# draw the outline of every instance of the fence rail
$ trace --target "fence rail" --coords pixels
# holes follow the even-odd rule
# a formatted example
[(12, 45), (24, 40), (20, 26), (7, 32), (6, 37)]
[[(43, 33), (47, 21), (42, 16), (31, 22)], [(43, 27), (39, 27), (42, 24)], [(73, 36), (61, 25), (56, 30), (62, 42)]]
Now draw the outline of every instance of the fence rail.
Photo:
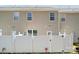
[(73, 46), (73, 36), (71, 35), (66, 35), (66, 37), (58, 36), (59, 35), (55, 35), (51, 36), (36, 36), (32, 37), (28, 36), (17, 36), (14, 38), (11, 36), (0, 36), (0, 52), (5, 52), (9, 53), (7, 52), (12, 53), (19, 53), (17, 52), (22, 53), (24, 52), (25, 53), (31, 52), (29, 53), (38, 53), (36, 52), (42, 53), (46, 53), (51, 52), (49, 53), (56, 52), (70, 52), (74, 49), (72, 48)]

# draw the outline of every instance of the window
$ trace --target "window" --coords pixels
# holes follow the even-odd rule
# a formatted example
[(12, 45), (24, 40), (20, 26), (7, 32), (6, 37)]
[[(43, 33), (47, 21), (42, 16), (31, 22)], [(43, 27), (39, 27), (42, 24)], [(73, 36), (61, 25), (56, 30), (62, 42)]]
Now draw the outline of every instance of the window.
[(27, 14), (27, 20), (32, 20), (32, 14), (33, 13), (29, 12)]
[(50, 13), (50, 20), (53, 21), (55, 20), (55, 16), (54, 13)]
[(14, 20), (19, 20), (19, 16), (20, 16), (19, 12), (14, 12), (13, 14)]
[(32, 30), (28, 30), (28, 36), (32, 36)]
[(33, 36), (37, 36), (37, 30), (33, 30)]
[(37, 30), (28, 30), (28, 36), (37, 36)]
[(64, 16), (63, 18), (62, 16), (61, 21), (64, 22), (65, 20)]

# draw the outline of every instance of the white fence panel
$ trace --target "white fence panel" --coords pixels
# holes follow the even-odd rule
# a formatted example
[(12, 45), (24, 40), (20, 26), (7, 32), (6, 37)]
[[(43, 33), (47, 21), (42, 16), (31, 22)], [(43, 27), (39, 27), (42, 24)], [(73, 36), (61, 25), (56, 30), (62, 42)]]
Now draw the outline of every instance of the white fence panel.
[(30, 37), (24, 36), (20, 36), (16, 37), (14, 45), (15, 52), (32, 52), (32, 39)]
[[(0, 36), (0, 52), (2, 52), (3, 49), (4, 49), (4, 52), (12, 52), (12, 42), (11, 39), (12, 37), (11, 36)], [(5, 49), (4, 48), (5, 48)]]
[(62, 47), (62, 42), (63, 44), (62, 39), (62, 38), (58, 36), (52, 36), (51, 44), (51, 48), (52, 52), (62, 52), (63, 48)]
[(71, 35), (67, 35), (63, 42), (65, 43), (63, 43), (64, 49), (64, 51), (67, 52), (72, 52), (73, 48), (73, 37)]
[(52, 35), (54, 36), (37, 36), (33, 37), (23, 36), (18, 36), (14, 38), (10, 36), (0, 36), (0, 52), (2, 52), (2, 49), (5, 48), (5, 52), (21, 52), (19, 53), (23, 52), (21, 53), (25, 52), (23, 53), (28, 52), (26, 53), (31, 52), (29, 53), (34, 52), (62, 52), (64, 50), (66, 52), (71, 52), (73, 49), (73, 39), (72, 35), (66, 35), (66, 37), (65, 38), (61, 38), (63, 37), (56, 35)]
[(50, 44), (49, 37), (45, 36), (40, 36), (38, 37), (33, 37), (33, 52), (50, 52)]

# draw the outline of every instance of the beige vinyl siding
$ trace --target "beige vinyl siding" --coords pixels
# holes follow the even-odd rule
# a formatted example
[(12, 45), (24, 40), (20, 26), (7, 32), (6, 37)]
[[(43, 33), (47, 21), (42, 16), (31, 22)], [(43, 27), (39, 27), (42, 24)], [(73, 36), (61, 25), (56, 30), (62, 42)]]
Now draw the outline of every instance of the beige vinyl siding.
[[(58, 29), (57, 31), (57, 17), (56, 20), (52, 22), (49, 20), (49, 10), (48, 12), (44, 11), (40, 11), (42, 12), (32, 12), (33, 16), (32, 19), (33, 17), (32, 21), (28, 21), (27, 19), (27, 29), (35, 29), (36, 30), (37, 28), (38, 32), (38, 35), (46, 35), (47, 30), (48, 31), (52, 31), (56, 33), (57, 33)], [(56, 15), (57, 16), (57, 12)]]
[[(56, 16), (56, 20), (52, 22), (49, 20), (49, 11), (34, 11), (32, 12), (31, 10), (32, 14), (32, 21), (28, 21), (26, 17), (26, 13), (29, 11), (17, 11), (20, 12), (20, 16), (19, 20), (15, 20), (14, 22), (13, 13), (14, 12), (16, 11), (9, 11), (11, 12), (7, 11), (1, 11), (0, 14), (0, 29), (1, 27), (3, 31), (3, 35), (11, 35), (12, 31), (15, 30), (19, 32), (23, 32), (22, 33), (27, 31), (29, 29), (34, 29), (38, 31), (38, 35), (48, 35), (46, 34), (48, 30), (49, 31), (53, 31), (54, 33), (58, 33), (58, 25), (57, 18), (58, 12), (54, 12)], [(52, 12), (53, 12), (53, 11), (52, 10)]]
[(75, 37), (74, 42), (77, 42), (77, 38), (79, 37), (79, 13), (60, 13), (62, 14), (60, 15), (65, 17), (65, 22), (61, 23), (61, 32), (66, 32), (67, 34), (74, 33), (75, 31), (76, 35), (76, 39)]
[(79, 14), (77, 13), (68, 13), (60, 15), (65, 17), (65, 22), (61, 22), (61, 31), (64, 31), (68, 33), (77, 32), (79, 33), (79, 26), (78, 28), (79, 24)]
[(3, 31), (3, 35), (9, 35), (11, 31), (11, 22), (12, 16), (11, 12), (5, 12), (1, 11), (0, 14), (0, 27)]

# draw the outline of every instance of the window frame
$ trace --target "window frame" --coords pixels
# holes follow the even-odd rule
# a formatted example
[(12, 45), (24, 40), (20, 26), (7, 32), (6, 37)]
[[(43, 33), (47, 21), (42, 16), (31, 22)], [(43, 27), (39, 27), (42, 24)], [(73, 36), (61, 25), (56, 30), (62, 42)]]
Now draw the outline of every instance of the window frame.
[[(49, 12), (49, 20), (52, 22), (54, 22), (56, 19), (55, 12)], [(51, 16), (54, 17), (54, 20), (51, 20), (51, 18), (50, 14), (53, 13), (54, 15), (55, 16)]]
[(61, 22), (65, 22), (66, 18), (65, 17), (61, 17)]
[[(33, 30), (33, 36), (37, 36), (37, 32), (38, 34), (37, 30)], [(36, 35), (34, 35), (34, 31), (36, 31)]]
[[(32, 32), (31, 36), (33, 37), (34, 36), (38, 36), (38, 31), (35, 29), (28, 29), (27, 32), (27, 36), (29, 36), (28, 30), (31, 30)], [(32, 31), (36, 30), (37, 31), (37, 35), (34, 35), (34, 32)]]
[[(16, 12), (13, 12), (13, 19), (16, 20), (16, 21), (20, 19), (20, 12), (18, 12), (16, 11)], [(17, 18), (16, 17), (17, 17)], [(16, 18), (16, 19), (15, 19)]]
[[(27, 12), (26, 14), (26, 18), (28, 21), (32, 21), (33, 16), (32, 13), (33, 12)], [(31, 16), (28, 17), (28, 14), (31, 13)], [(31, 19), (29, 19), (27, 18), (31, 17)]]
[(28, 31), (31, 30), (32, 32), (30, 36), (33, 36), (33, 30), (32, 29), (28, 29), (27, 31), (27, 36), (29, 36), (29, 32)]

